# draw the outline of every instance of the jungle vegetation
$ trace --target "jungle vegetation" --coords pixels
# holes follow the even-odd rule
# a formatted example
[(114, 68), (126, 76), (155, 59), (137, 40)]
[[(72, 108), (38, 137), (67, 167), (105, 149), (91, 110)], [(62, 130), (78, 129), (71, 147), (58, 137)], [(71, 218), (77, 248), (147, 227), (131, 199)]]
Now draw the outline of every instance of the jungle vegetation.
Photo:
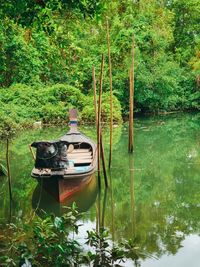
[(0, 2), (0, 90), (1, 118), (2, 124), (0, 131), (2, 136), (7, 134), (6, 129), (29, 126), (35, 120), (41, 120), (46, 123), (58, 123), (66, 118), (66, 111), (72, 106), (76, 106), (80, 112), (80, 117), (83, 122), (93, 121), (94, 113), (92, 97), (92, 66), (95, 66), (98, 80), (100, 69), (101, 53), (105, 54), (105, 65), (103, 90), (105, 95), (104, 100), (105, 105), (103, 118), (107, 121), (109, 114), (108, 98), (109, 84), (106, 32), (106, 23), (108, 19), (110, 31), (112, 66), (114, 99), (115, 103), (115, 122), (121, 121), (121, 115), (126, 116), (128, 111), (128, 72), (130, 65), (132, 39), (133, 35), (135, 39), (135, 92), (134, 107), (136, 112), (147, 113), (165, 112), (181, 110), (200, 110), (200, 27), (200, 2), (196, 0), (117, 0), (113, 1), (97, 0), (93, 1), (85, 0), (74, 1), (68, 0), (8, 0)]

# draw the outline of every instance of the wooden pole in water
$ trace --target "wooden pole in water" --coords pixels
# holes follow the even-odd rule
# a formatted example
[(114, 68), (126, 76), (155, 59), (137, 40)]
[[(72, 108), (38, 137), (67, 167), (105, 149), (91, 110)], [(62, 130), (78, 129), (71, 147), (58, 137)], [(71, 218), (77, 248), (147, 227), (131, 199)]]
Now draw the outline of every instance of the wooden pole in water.
[(6, 155), (7, 171), (8, 180), (9, 192), (10, 199), (12, 202), (12, 195), (11, 180), (10, 166), (9, 157), (9, 139), (7, 139), (6, 142)]
[[(98, 161), (98, 175), (99, 187), (100, 185), (100, 159), (102, 159), (103, 170), (104, 176), (105, 186), (108, 187), (108, 184), (106, 171), (106, 167), (104, 153), (102, 137), (101, 126), (101, 110), (102, 94), (103, 78), (104, 60), (104, 55), (102, 54), (101, 68), (100, 81), (99, 99), (98, 104), (98, 109), (97, 126), (97, 143)], [(95, 74), (93, 77), (93, 78), (95, 82)], [(95, 86), (94, 88), (94, 94), (95, 92)]]
[(115, 230), (114, 215), (114, 202), (113, 191), (112, 176), (112, 171), (111, 169), (110, 176), (110, 188), (111, 204), (111, 215), (112, 221), (111, 219), (112, 223), (111, 230), (113, 245), (114, 245), (115, 237)]
[(95, 119), (95, 123), (97, 131), (97, 148), (95, 152), (96, 153), (97, 151), (98, 163), (98, 178), (99, 188), (101, 184), (100, 179), (100, 168), (99, 151), (99, 146), (98, 142), (99, 144), (98, 135), (98, 110), (97, 106), (96, 91), (96, 81), (95, 68), (93, 65), (92, 71), (93, 87), (93, 97), (94, 103)]
[(108, 187), (108, 181), (106, 169), (105, 158), (104, 154), (104, 150), (102, 136), (102, 131), (100, 134), (100, 142), (101, 154), (102, 164), (104, 176), (104, 180), (106, 188)]
[(100, 231), (100, 229), (101, 225), (100, 227), (101, 221), (101, 190), (99, 190), (98, 193), (96, 203), (96, 232), (99, 233)]
[(109, 168), (111, 167), (112, 155), (112, 143), (113, 127), (113, 107), (112, 84), (112, 66), (111, 62), (110, 47), (110, 41), (109, 26), (108, 19), (107, 21), (107, 38), (108, 54), (108, 58), (109, 70), (109, 74), (110, 80), (109, 78), (110, 86), (110, 142), (109, 159)]
[(94, 99), (93, 97), (94, 101), (94, 105), (95, 115), (95, 121), (97, 127), (98, 119), (98, 114), (97, 107), (96, 92), (96, 79), (95, 72), (95, 68), (93, 65), (92, 71), (93, 85), (94, 95)]
[(106, 205), (107, 199), (107, 187), (104, 192), (104, 197), (103, 202), (102, 213), (101, 224), (101, 228), (104, 229), (105, 225), (104, 223), (105, 221)]
[(103, 76), (104, 62), (104, 54), (102, 54), (101, 65), (100, 82), (99, 98), (98, 103), (98, 112), (97, 129), (97, 144), (98, 160), (98, 175), (99, 187), (100, 185), (100, 159), (101, 155), (100, 150), (101, 134), (101, 109), (102, 93)]
[(133, 152), (133, 134), (134, 122), (133, 118), (134, 114), (133, 112), (134, 106), (134, 39), (133, 37), (132, 52), (132, 60), (131, 67), (129, 73), (129, 107), (129, 146), (128, 150), (130, 154), (131, 153)]
[(134, 238), (136, 226), (135, 213), (135, 202), (134, 185), (134, 162), (133, 155), (129, 155), (129, 163), (130, 179), (130, 197), (131, 203), (130, 208), (131, 206), (131, 213), (130, 211), (131, 217), (131, 230), (132, 236), (130, 237)]

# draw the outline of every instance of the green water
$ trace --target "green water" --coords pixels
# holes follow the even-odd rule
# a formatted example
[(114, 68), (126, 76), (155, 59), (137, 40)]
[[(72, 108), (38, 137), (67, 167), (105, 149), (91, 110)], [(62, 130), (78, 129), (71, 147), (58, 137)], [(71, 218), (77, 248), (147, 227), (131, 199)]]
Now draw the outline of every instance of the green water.
[[(79, 209), (85, 212), (82, 219), (83, 225), (81, 229), (79, 239), (83, 237), (88, 229), (96, 227), (97, 222), (109, 228), (114, 241), (133, 238), (136, 244), (147, 255), (152, 255), (138, 260), (142, 267), (173, 267), (200, 266), (199, 260), (200, 232), (200, 118), (199, 114), (190, 115), (186, 114), (172, 116), (137, 118), (135, 122), (135, 144), (134, 154), (130, 156), (127, 152), (128, 142), (128, 136), (127, 125), (114, 128), (113, 158), (111, 171), (109, 175), (110, 186), (106, 192), (104, 189), (102, 176), (102, 189), (99, 195), (95, 178), (82, 192), (65, 201), (64, 205), (70, 205), (73, 201), (77, 202)], [(55, 202), (53, 198), (39, 188), (36, 181), (30, 177), (33, 161), (28, 146), (33, 140), (55, 139), (65, 133), (65, 128), (51, 128), (24, 132), (11, 143), (11, 168), (13, 188), (13, 197), (14, 201), (11, 212), (13, 216), (29, 216), (31, 209), (37, 207), (60, 215), (63, 211), (63, 206)], [(7, 221), (10, 216), (7, 181), (5, 177), (0, 177), (0, 219), (2, 223)], [(81, 131), (95, 139), (95, 127), (81, 127)], [(104, 139), (106, 156), (109, 148), (109, 130), (104, 128)], [(1, 144), (1, 160), (5, 161), (5, 145)], [(134, 266), (134, 263), (127, 261), (124, 266)], [(39, 196), (42, 191), (42, 197)]]

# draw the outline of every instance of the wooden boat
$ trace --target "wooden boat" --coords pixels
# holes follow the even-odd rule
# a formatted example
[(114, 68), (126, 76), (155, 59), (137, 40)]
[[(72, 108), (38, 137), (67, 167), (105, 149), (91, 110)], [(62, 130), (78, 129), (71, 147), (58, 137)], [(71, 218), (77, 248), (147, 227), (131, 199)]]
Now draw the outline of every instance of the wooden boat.
[(59, 202), (62, 202), (65, 198), (78, 191), (81, 186), (88, 182), (92, 174), (96, 171), (97, 161), (96, 144), (89, 138), (77, 130), (77, 113), (74, 109), (70, 111), (70, 131), (67, 133), (58, 140), (54, 141), (42, 141), (34, 142), (30, 145), (36, 148), (36, 153), (35, 166), (32, 171), (31, 176), (36, 179), (41, 183), (43, 183), (44, 188), (56, 197)]

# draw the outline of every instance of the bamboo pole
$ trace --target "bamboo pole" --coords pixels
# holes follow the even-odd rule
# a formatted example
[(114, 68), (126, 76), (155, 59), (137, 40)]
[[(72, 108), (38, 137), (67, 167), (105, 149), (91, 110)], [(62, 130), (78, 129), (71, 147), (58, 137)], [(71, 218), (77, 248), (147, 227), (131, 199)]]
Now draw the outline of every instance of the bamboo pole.
[(9, 191), (10, 201), (12, 201), (12, 194), (11, 179), (10, 167), (9, 156), (9, 139), (7, 139), (6, 142), (6, 157), (7, 171), (8, 181)]
[(109, 71), (110, 93), (110, 142), (109, 159), (109, 168), (111, 167), (112, 155), (112, 144), (113, 128), (113, 104), (112, 81), (112, 66), (111, 62), (110, 47), (110, 41), (109, 24), (107, 19), (107, 39), (108, 53), (108, 57)]
[(96, 217), (96, 231), (98, 234), (99, 224), (99, 222), (98, 224), (99, 220), (99, 214), (98, 207), (97, 203), (95, 203)]
[(105, 225), (104, 221), (105, 222), (106, 205), (107, 199), (107, 189), (108, 191), (107, 187), (104, 192), (104, 197), (103, 202), (102, 213), (101, 224), (101, 228), (104, 229)]
[(133, 152), (133, 136), (134, 122), (133, 118), (134, 114), (133, 112), (134, 106), (134, 39), (133, 37), (132, 52), (132, 60), (131, 67), (129, 73), (129, 107), (129, 146), (128, 150), (130, 154), (131, 153)]
[(136, 226), (135, 208), (135, 201), (134, 184), (134, 160), (132, 155), (129, 155), (129, 164), (130, 180), (130, 196), (131, 206), (130, 204), (131, 212), (130, 210), (131, 218), (131, 230), (132, 236), (130, 237), (134, 239), (134, 238)]
[(130, 68), (129, 73), (129, 136), (128, 151), (130, 153), (132, 152), (133, 144), (132, 128), (133, 127), (132, 124), (132, 89), (131, 91), (132, 85), (132, 79), (131, 75), (132, 77), (131, 72), (132, 72)]
[(97, 131), (97, 143), (98, 161), (98, 177), (99, 187), (100, 185), (100, 159), (102, 159), (102, 161), (104, 177), (105, 186), (108, 187), (108, 183), (106, 170), (106, 166), (105, 161), (103, 144), (101, 128), (101, 103), (102, 93), (103, 77), (104, 59), (104, 55), (102, 54), (101, 70), (100, 79), (99, 102), (98, 100), (98, 113), (97, 115), (97, 110), (96, 91), (96, 84), (95, 69), (93, 66), (93, 80), (94, 98), (94, 103), (95, 115)]
[(101, 191), (99, 190), (97, 198), (97, 205), (96, 203), (97, 207), (97, 212), (98, 210), (97, 215), (96, 230), (98, 234), (100, 232), (101, 224)]
[(101, 109), (102, 95), (102, 91), (103, 77), (104, 61), (104, 54), (102, 54), (101, 65), (100, 82), (99, 98), (98, 103), (98, 111), (97, 128), (97, 144), (98, 160), (98, 175), (99, 187), (100, 185), (100, 159), (101, 155), (100, 150), (101, 134)]
[(93, 98), (94, 102), (95, 118), (95, 122), (97, 133), (97, 147), (95, 153), (97, 153), (98, 167), (98, 184), (100, 189), (101, 184), (100, 175), (100, 159), (99, 150), (100, 152), (99, 145), (99, 137), (98, 130), (99, 132), (98, 125), (98, 110), (97, 106), (96, 91), (96, 79), (95, 72), (95, 68), (93, 65), (92, 71), (93, 87)]
[(115, 236), (115, 230), (114, 215), (115, 211), (114, 210), (114, 202), (113, 191), (112, 176), (112, 171), (111, 169), (110, 176), (110, 188), (111, 204), (111, 216), (112, 220), (111, 218), (112, 224), (110, 225), (112, 225), (111, 229), (112, 237), (113, 244), (114, 246)]
[(108, 181), (106, 169), (105, 158), (104, 154), (104, 150), (102, 136), (102, 131), (100, 134), (100, 144), (101, 154), (102, 164), (104, 176), (104, 180), (106, 188), (108, 187)]
[(97, 107), (96, 92), (96, 79), (95, 72), (95, 68), (93, 65), (92, 72), (93, 83), (94, 97), (93, 96), (94, 103), (95, 117), (95, 122), (97, 127), (98, 119)]

